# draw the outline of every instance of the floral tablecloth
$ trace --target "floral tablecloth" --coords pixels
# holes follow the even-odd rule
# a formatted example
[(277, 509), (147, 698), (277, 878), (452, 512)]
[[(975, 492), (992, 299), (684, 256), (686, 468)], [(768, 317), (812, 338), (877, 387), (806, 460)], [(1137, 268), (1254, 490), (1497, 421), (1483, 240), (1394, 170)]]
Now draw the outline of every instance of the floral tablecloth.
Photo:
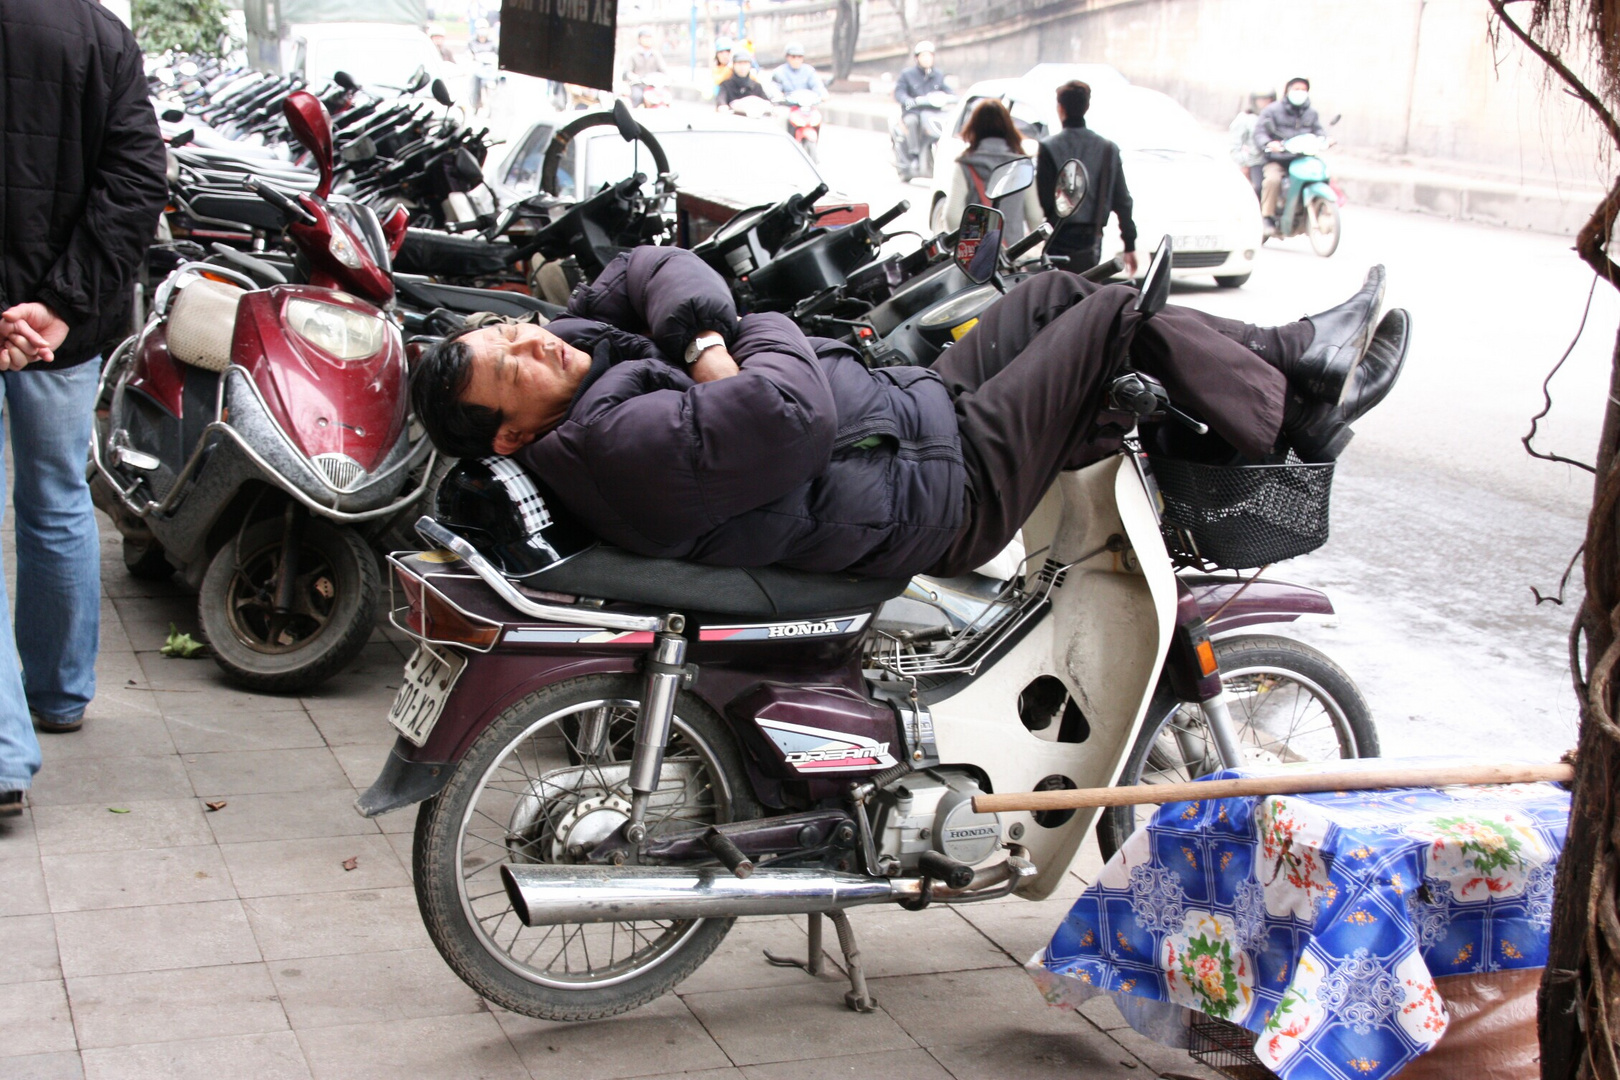
[[(1231, 1021), (1257, 1033), (1256, 1055), (1283, 1079), (1377, 1080), (1394, 1074), (1443, 1035), (1448, 1013), (1433, 984), (1435, 976), (1545, 966), (1554, 878), (1569, 811), (1569, 794), (1547, 783), (1481, 788), (1411, 789), (1242, 798), (1166, 804), (1132, 836), (1075, 904), (1031, 970), (1049, 1001), (1070, 1005), (1103, 990), (1125, 997), (1121, 1005), (1148, 1007), (1150, 998)], [(1222, 777), (1262, 774), (1258, 768), (1223, 772)], [(1132, 1023), (1149, 1008), (1124, 1008)]]

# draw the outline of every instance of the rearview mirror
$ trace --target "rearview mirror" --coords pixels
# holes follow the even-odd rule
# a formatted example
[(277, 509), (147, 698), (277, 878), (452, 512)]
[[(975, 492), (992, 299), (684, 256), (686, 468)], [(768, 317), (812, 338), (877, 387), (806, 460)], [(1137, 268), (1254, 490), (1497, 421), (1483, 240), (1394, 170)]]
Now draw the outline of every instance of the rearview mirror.
[(1083, 163), (1078, 159), (1069, 159), (1059, 171), (1054, 190), (1054, 204), (1059, 219), (1066, 219), (1075, 213), (1084, 201), (1089, 189), (1089, 177)]
[(1035, 177), (1035, 166), (1033, 161), (1026, 157), (1020, 157), (1002, 164), (992, 171), (985, 187), (985, 195), (987, 199), (994, 200), (1027, 189), (1033, 184)]
[(1003, 232), (1003, 216), (999, 210), (979, 205), (970, 205), (965, 210), (959, 226), (954, 256), (955, 262), (974, 283), (982, 284), (994, 277), (1000, 252)]
[(455, 157), (455, 169), (457, 174), (463, 181), (473, 184), (481, 183), (484, 178), (481, 166), (474, 155), (464, 146), (457, 150)]
[(425, 65), (419, 65), (413, 74), (405, 89), (407, 93), (415, 93), (427, 85), (429, 77)]
[(186, 118), (186, 113), (182, 110), (178, 108), (170, 108), (163, 111), (161, 117), (165, 122), (174, 123), (178, 123), (182, 121)]
[(196, 129), (188, 128), (174, 134), (168, 141), (171, 148), (180, 147), (189, 144), (194, 138)]
[(300, 90), (288, 95), (283, 104), (283, 110), (293, 135), (311, 154), (320, 173), (320, 180), (314, 192), (316, 198), (324, 200), (330, 193), (334, 172), (333, 147), (330, 118), (322, 102), (307, 91)]
[(353, 92), (359, 89), (358, 84), (354, 77), (344, 70), (336, 70), (332, 76), (332, 82), (346, 91)]
[(1164, 235), (1144, 274), (1135, 305), (1135, 309), (1150, 316), (1163, 308), (1169, 295), (1173, 265), (1173, 243), (1170, 235)]
[(431, 92), (434, 99), (443, 106), (448, 107), (453, 104), (453, 98), (442, 78), (434, 78), (431, 84)]
[(616, 99), (612, 107), (612, 115), (615, 126), (623, 139), (627, 142), (632, 142), (636, 140), (639, 134), (638, 125), (623, 99)]

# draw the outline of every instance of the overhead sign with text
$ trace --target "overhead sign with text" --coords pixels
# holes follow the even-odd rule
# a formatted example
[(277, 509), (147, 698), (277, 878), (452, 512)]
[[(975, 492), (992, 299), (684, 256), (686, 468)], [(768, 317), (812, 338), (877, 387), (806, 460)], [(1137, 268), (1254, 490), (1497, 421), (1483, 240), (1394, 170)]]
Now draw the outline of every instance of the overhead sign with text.
[(499, 60), (501, 68), (532, 76), (609, 90), (613, 84), (617, 0), (502, 0)]

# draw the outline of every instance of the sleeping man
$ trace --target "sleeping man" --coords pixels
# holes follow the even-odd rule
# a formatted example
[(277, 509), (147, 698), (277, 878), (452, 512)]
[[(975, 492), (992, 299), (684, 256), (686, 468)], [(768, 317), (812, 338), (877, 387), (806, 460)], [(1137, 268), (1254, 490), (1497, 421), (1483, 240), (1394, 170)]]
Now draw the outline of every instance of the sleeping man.
[(543, 327), (509, 322), (467, 331), (426, 349), (412, 380), (413, 407), (439, 450), (455, 456), (511, 455), (546, 482), (567, 510), (604, 540), (635, 553), (724, 566), (778, 566), (888, 578), (965, 573), (1005, 548), (1059, 474), (1116, 453), (1137, 417), (1108, 410), (1108, 387), (1127, 366), (1161, 380), (1177, 407), (1207, 422), (1229, 460), (1280, 461), (1290, 450), (1306, 461), (1332, 461), (1350, 440), (1352, 423), (1386, 396), (1404, 363), (1410, 332), (1408, 313), (1395, 308), (1379, 319), (1385, 274), (1375, 266), (1358, 294), (1329, 311), (1280, 326), (1263, 328), (1169, 305), (1148, 320), (1133, 309), (1135, 288), (1094, 285), (1062, 270), (1036, 274), (1006, 294), (931, 368), (867, 368), (850, 345), (806, 335), (783, 314), (737, 315), (725, 282), (690, 251), (644, 246), (621, 256), (570, 301), (568, 314)]

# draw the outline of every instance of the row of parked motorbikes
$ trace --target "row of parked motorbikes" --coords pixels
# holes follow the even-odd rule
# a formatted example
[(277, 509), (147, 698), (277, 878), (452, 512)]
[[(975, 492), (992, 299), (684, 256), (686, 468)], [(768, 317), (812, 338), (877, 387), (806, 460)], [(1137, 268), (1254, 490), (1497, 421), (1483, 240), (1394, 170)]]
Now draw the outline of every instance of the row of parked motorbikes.
[[(221, 668), (244, 686), (278, 692), (309, 687), (342, 668), (369, 635), (381, 596), (378, 554), (392, 569), (392, 622), (417, 642), (389, 717), (399, 741), (357, 808), (369, 816), (419, 804), (413, 866), (422, 918), (448, 964), (483, 996), (509, 1009), (550, 1019), (587, 1019), (627, 1011), (666, 992), (705, 960), (740, 915), (810, 914), (810, 954), (797, 964), (821, 971), (821, 914), (837, 925), (854, 1009), (872, 1007), (846, 908), (895, 901), (909, 908), (1053, 893), (1093, 824), (1107, 854), (1135, 832), (1134, 810), (978, 813), (975, 794), (1143, 783), (1202, 776), (1233, 764), (1377, 755), (1368, 705), (1342, 670), (1310, 646), (1253, 629), (1333, 612), (1316, 590), (1238, 573), (1308, 550), (1325, 540), (1330, 464), (1214, 469), (1139, 446), (1061, 478), (1000, 567), (957, 579), (878, 580), (654, 560), (589, 541), (528, 577), (504, 572), (497, 537), (444, 514), (435, 492), (479, 489), (534, 508), (537, 481), (507, 460), (455, 463), (438, 458), (409, 412), (406, 389), (415, 348), (480, 314), (543, 315), (627, 247), (674, 240), (671, 202), (679, 186), (656, 139), (624, 108), (582, 115), (553, 138), (537, 197), (498, 207), (480, 180), (487, 135), (467, 127), (440, 86), (380, 100), (339, 79), (316, 91), (257, 73), (194, 68), (162, 84), (172, 197), (139, 326), (105, 366), (92, 473), (98, 500), (122, 531), (131, 573), (182, 576), (199, 590), (200, 621)], [(810, 333), (848, 341), (883, 378), (914, 379), (1018, 279), (1055, 269), (1039, 248), (1048, 226), (1009, 247), (994, 206), (970, 206), (955, 228), (901, 252), (885, 230), (907, 206), (834, 226), (821, 188), (741, 212), (693, 247), (731, 285), (741, 311), (782, 311)], [(562, 148), (591, 124), (644, 143), (655, 168), (565, 202), (553, 195)], [(1112, 404), (1190, 433), (1203, 426), (1127, 363)], [(1146, 317), (1164, 304), (1173, 252), (1161, 245), (1135, 299)], [(1031, 163), (1011, 162), (989, 180), (988, 203), (1033, 183)], [(1081, 203), (1085, 174), (1074, 162), (1059, 172), (1058, 212)]]

